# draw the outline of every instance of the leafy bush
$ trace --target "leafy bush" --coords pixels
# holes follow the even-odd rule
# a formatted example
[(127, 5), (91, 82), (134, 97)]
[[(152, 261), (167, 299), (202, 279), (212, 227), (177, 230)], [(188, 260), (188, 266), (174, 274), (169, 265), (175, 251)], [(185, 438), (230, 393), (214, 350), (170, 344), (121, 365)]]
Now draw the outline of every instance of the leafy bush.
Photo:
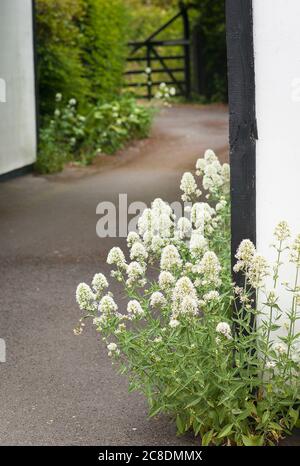
[(122, 84), (122, 79), (127, 53), (127, 37), (128, 25), (127, 10), (122, 0), (37, 0), (36, 5), (38, 73), (40, 106), (42, 115), (51, 115), (54, 109), (53, 102), (57, 90), (63, 94), (66, 99), (70, 99), (75, 95), (81, 108), (85, 108), (89, 103), (111, 98), (120, 92)]
[(89, 115), (87, 124), (89, 125), (89, 137), (88, 144), (94, 144), (107, 154), (112, 154), (124, 146), (125, 142), (131, 139), (135, 139), (144, 138), (148, 136), (152, 121), (153, 111), (152, 107), (147, 107), (137, 104), (135, 99), (129, 96), (124, 96), (118, 100), (96, 106)]
[[(102, 273), (94, 275), (91, 289), (85, 282), (79, 285), (76, 292), (77, 301), (84, 314), (74, 332), (79, 335), (83, 328), (83, 320), (90, 317), (106, 343), (109, 356), (119, 363), (121, 372), (128, 374), (131, 389), (141, 391), (148, 399), (151, 417), (163, 411), (174, 416), (179, 434), (191, 429), (202, 438), (202, 444), (231, 445), (274, 445), (297, 424), (299, 412), (299, 335), (295, 328), (300, 302), (299, 284), (300, 254), (300, 235), (289, 244), (290, 231), (285, 221), (276, 226), (274, 246), (277, 258), (272, 268), (258, 252), (250, 240), (243, 240), (236, 254), (237, 261), (234, 270), (244, 277), (244, 287), (240, 288), (232, 284), (230, 269), (230, 238), (229, 165), (220, 163), (210, 149), (196, 164), (196, 174), (203, 177), (203, 187), (211, 204), (199, 201), (200, 191), (192, 173), (185, 173), (181, 179), (182, 200), (188, 204), (186, 212), (190, 213), (175, 220), (172, 208), (160, 199), (153, 201), (151, 208), (144, 211), (138, 222), (138, 232), (130, 232), (127, 239), (130, 259), (128, 264), (122, 249), (113, 247), (108, 254), (107, 263), (114, 266), (111, 276), (121, 284), (128, 296), (127, 312), (120, 313), (112, 293), (107, 293), (108, 281)], [(279, 300), (279, 285), (282, 281), (281, 270), (285, 254), (295, 269), (295, 282), (282, 285), (290, 296), (290, 307), (282, 309)], [(158, 278), (150, 280), (148, 271), (155, 272), (159, 264)], [(257, 328), (251, 323), (256, 319)]]
[(59, 90), (69, 100), (74, 94), (81, 103), (90, 94), (89, 83), (85, 76), (84, 66), (82, 62), (81, 49), (83, 42), (83, 36), (80, 31), (78, 23), (84, 14), (84, 0), (36, 0), (36, 7), (37, 37), (37, 67), (39, 87), (39, 94), (40, 110), (43, 115), (50, 115), (54, 110), (54, 101), (56, 90)]
[(95, 155), (101, 152), (112, 154), (122, 147), (129, 140), (147, 137), (150, 130), (154, 110), (150, 107), (138, 105), (135, 99), (125, 95), (109, 103), (90, 107), (85, 115), (79, 113), (77, 99), (71, 98), (66, 104), (61, 93), (57, 93), (55, 100), (56, 107), (53, 113), (53, 118), (46, 120), (44, 126), (40, 131), (39, 155), (36, 164), (36, 170), (41, 173), (53, 173), (61, 170), (66, 162), (75, 161), (85, 164), (91, 163)]
[(84, 36), (84, 42), (83, 59), (85, 67), (85, 74), (91, 85), (92, 96), (95, 102), (101, 99), (113, 98), (119, 91), (123, 82), (123, 75), (127, 54), (128, 20), (127, 9), (122, 0), (86, 0), (86, 12), (81, 24), (82, 31)]

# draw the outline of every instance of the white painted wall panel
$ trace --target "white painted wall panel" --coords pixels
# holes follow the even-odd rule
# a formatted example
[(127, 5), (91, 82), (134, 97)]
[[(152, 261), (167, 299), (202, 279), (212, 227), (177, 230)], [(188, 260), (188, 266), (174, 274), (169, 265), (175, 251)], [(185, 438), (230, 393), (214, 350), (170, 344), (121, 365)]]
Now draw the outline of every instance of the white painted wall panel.
[(33, 37), (32, 20), (32, 0), (0, 0), (0, 77), (1, 83), (0, 116), (0, 174), (28, 165), (35, 161), (36, 155), (36, 135), (35, 104), (34, 75)]
[[(269, 259), (273, 258), (273, 250), (268, 246), (271, 242), (274, 227), (279, 220), (287, 220), (291, 226), (293, 233), (300, 233), (300, 29), (299, 25), (300, 13), (300, 0), (253, 0), (254, 40), (256, 84), (256, 100), (258, 131), (257, 152), (257, 244), (259, 252), (265, 255)], [(293, 269), (291, 265), (286, 267), (281, 278), (293, 280)], [(282, 292), (281, 300), (287, 307), (290, 302), (290, 295)]]

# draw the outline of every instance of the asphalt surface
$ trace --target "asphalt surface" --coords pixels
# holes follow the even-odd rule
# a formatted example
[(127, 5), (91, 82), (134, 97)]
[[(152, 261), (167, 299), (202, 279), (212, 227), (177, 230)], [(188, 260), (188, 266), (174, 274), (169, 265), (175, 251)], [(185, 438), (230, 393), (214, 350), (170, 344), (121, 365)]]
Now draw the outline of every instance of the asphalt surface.
[[(129, 202), (136, 200), (148, 203), (157, 196), (169, 201), (177, 200), (181, 175), (186, 170), (192, 169), (197, 158), (208, 148), (214, 149), (225, 162), (228, 150), (228, 117), (226, 107), (176, 106), (157, 115), (150, 139), (137, 142), (113, 157), (101, 156), (94, 166), (86, 168), (69, 167), (60, 175), (41, 177), (30, 175), (0, 183), (0, 338), (6, 339), (7, 361), (0, 364), (0, 445), (194, 445), (200, 442), (189, 435), (177, 438), (174, 424), (165, 415), (151, 420), (147, 416), (147, 406), (143, 397), (135, 393), (129, 393), (126, 379), (118, 374), (107, 356), (107, 351), (93, 329), (88, 329), (79, 337), (74, 336), (72, 330), (80, 316), (75, 300), (75, 288), (80, 281), (90, 282), (95, 272), (109, 273), (105, 262), (108, 250), (114, 245), (124, 246), (124, 239), (108, 238), (102, 239), (96, 236), (96, 205), (102, 201), (117, 202), (119, 193), (128, 193)], [(118, 300), (121, 292), (115, 290)]]

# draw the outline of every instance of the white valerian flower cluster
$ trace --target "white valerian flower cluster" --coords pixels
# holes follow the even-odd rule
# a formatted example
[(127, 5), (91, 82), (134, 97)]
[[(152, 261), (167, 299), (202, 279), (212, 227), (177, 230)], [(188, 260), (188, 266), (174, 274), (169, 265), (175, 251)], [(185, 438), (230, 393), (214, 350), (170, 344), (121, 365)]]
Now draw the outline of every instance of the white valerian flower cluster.
[(172, 270), (180, 268), (182, 265), (182, 260), (180, 257), (180, 255), (176, 246), (171, 244), (172, 245), (165, 246), (165, 247), (162, 251), (160, 263), (160, 266), (162, 270), (172, 271)]
[(129, 315), (133, 318), (135, 318), (140, 317), (144, 315), (144, 311), (142, 308), (141, 304), (136, 300), (132, 300), (128, 302), (127, 307), (127, 311)]
[(109, 285), (107, 280), (105, 276), (101, 273), (98, 273), (94, 275), (92, 282), (92, 287), (96, 294), (98, 295), (102, 293)]
[(230, 190), (230, 169), (228, 163), (221, 164), (218, 159), (214, 152), (209, 148), (205, 153), (203, 158), (198, 159), (196, 165), (196, 175), (203, 176), (203, 186), (205, 190), (209, 192), (209, 194), (217, 195), (221, 193), (227, 195)]
[(231, 330), (230, 325), (226, 322), (221, 322), (217, 324), (216, 328), (216, 332), (222, 335), (226, 338), (230, 340), (232, 339)]
[(192, 173), (188, 172), (185, 172), (182, 177), (180, 185), (180, 189), (183, 191), (183, 195), (181, 197), (184, 202), (194, 201), (202, 194), (200, 190), (199, 188), (198, 190), (197, 184), (194, 177)]
[(154, 308), (157, 307), (163, 307), (165, 306), (167, 302), (166, 299), (162, 293), (158, 291), (157, 291), (153, 293), (152, 294), (150, 298), (150, 306)]
[(279, 241), (284, 241), (289, 238), (291, 234), (289, 226), (287, 222), (285, 221), (280, 221), (275, 228), (274, 233), (275, 238)]
[(96, 297), (95, 293), (93, 293), (90, 287), (85, 283), (81, 283), (77, 286), (76, 293), (76, 300), (81, 310), (93, 311), (97, 306), (96, 301)]
[(110, 265), (116, 265), (118, 268), (122, 269), (126, 268), (126, 262), (124, 254), (122, 250), (118, 247), (113, 247), (109, 252), (107, 258), (107, 263)]
[[(183, 193), (183, 200), (191, 204), (185, 211), (185, 215), (177, 218), (171, 206), (158, 197), (151, 204), (150, 208), (146, 208), (139, 218), (136, 231), (129, 231), (127, 238), (130, 261), (126, 261), (124, 252), (118, 247), (114, 247), (108, 252), (107, 263), (114, 267), (110, 275), (123, 285), (130, 299), (126, 308), (118, 312), (118, 306), (112, 294), (107, 292), (108, 282), (105, 276), (100, 273), (94, 276), (91, 288), (83, 284), (80, 293), (80, 306), (93, 314), (93, 321), (99, 331), (105, 331), (112, 325), (114, 335), (121, 335), (126, 329), (124, 320), (128, 320), (130, 326), (132, 321), (145, 320), (151, 312), (160, 313), (167, 319), (164, 325), (165, 331), (176, 328), (185, 322), (200, 319), (204, 311), (208, 312), (219, 299), (219, 295), (221, 265), (216, 254), (211, 248), (213, 234), (226, 214), (229, 218), (228, 200), (223, 191), (216, 208), (199, 200), (201, 192), (192, 173), (186, 171), (181, 180), (180, 187)], [(214, 153), (207, 151), (202, 162), (197, 162), (198, 168), (207, 171), (206, 176), (216, 177), (213, 166), (223, 182), (219, 185), (224, 187), (226, 169), (220, 165)], [(150, 282), (147, 276), (153, 266), (159, 266), (158, 276), (155, 282)], [(143, 299), (138, 298), (143, 293)]]
[(146, 284), (146, 280), (144, 277), (145, 271), (145, 267), (138, 262), (134, 261), (130, 263), (129, 264), (126, 270), (126, 272), (128, 277), (126, 281), (126, 285), (129, 287), (139, 286), (143, 286)]
[(281, 355), (283, 355), (287, 353), (287, 349), (285, 345), (282, 343), (275, 343), (273, 347), (276, 352)]
[(194, 285), (189, 277), (183, 276), (177, 281), (172, 294), (172, 318), (177, 318), (180, 314), (185, 315), (196, 316), (198, 313), (198, 302), (197, 293)]

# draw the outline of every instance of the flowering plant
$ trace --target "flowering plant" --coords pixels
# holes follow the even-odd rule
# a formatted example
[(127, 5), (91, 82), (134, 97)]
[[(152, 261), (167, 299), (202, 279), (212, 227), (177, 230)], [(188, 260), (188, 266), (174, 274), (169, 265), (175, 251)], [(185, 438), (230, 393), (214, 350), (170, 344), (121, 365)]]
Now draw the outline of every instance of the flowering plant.
[(136, 100), (130, 96), (124, 95), (112, 101), (91, 106), (83, 115), (79, 113), (77, 101), (73, 97), (66, 104), (61, 93), (56, 93), (56, 106), (52, 119), (45, 121), (40, 131), (39, 156), (35, 168), (42, 173), (48, 173), (62, 170), (65, 162), (74, 161), (86, 164), (90, 163), (96, 155), (102, 152), (112, 154), (124, 146), (127, 141), (148, 136), (151, 126), (154, 109), (138, 104)]
[(171, 106), (170, 102), (173, 96), (174, 98), (176, 94), (176, 90), (175, 87), (169, 87), (165, 82), (161, 82), (157, 91), (155, 94), (155, 99), (162, 102), (164, 106), (169, 107)]
[[(290, 232), (287, 223), (281, 222), (275, 230), (277, 260), (272, 270), (248, 239), (241, 242), (236, 255), (235, 273), (243, 277), (243, 288), (232, 282), (230, 268), (230, 238), (229, 165), (220, 163), (213, 151), (209, 150), (196, 163), (196, 176), (202, 177), (203, 188), (210, 203), (200, 201), (201, 192), (192, 173), (186, 172), (181, 179), (182, 200), (187, 204), (184, 216), (176, 217), (169, 204), (157, 199), (142, 214), (138, 223), (138, 232), (130, 232), (127, 238), (129, 260), (119, 247), (113, 247), (108, 254), (107, 262), (114, 267), (111, 275), (125, 290), (129, 300), (121, 313), (112, 293), (107, 291), (109, 285), (106, 277), (100, 273), (94, 276), (91, 287), (84, 283), (79, 284), (75, 295), (80, 308), (85, 313), (75, 330), (76, 335), (82, 332), (85, 318), (92, 318), (93, 323), (107, 345), (108, 354), (129, 377), (131, 389), (141, 391), (148, 400), (151, 417), (163, 412), (174, 416), (179, 434), (191, 429), (200, 436), (202, 444), (253, 445), (274, 444), (297, 424), (299, 408), (299, 367), (298, 348), (299, 336), (295, 329), (299, 301), (300, 235), (289, 245)], [(281, 309), (278, 291), (283, 254), (289, 254), (289, 259), (295, 268), (295, 283), (282, 285), (291, 296), (291, 306), (287, 309)], [(288, 321), (281, 325), (282, 318)]]

